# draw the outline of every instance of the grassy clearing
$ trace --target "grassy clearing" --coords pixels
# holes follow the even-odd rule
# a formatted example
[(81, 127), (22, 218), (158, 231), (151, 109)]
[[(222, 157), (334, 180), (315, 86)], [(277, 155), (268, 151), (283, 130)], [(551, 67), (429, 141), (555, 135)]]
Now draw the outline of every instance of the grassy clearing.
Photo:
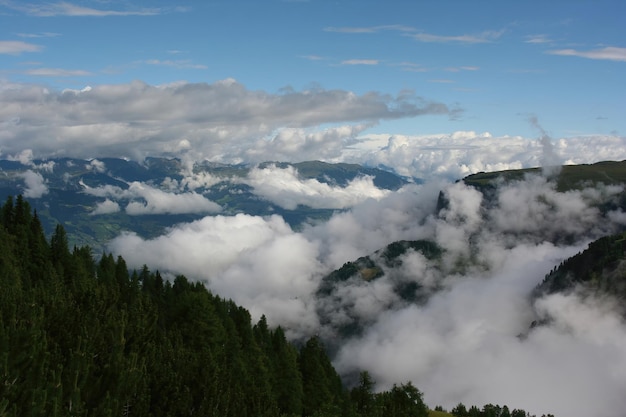
[(453, 415), (447, 412), (441, 411), (429, 410), (429, 417), (453, 417)]

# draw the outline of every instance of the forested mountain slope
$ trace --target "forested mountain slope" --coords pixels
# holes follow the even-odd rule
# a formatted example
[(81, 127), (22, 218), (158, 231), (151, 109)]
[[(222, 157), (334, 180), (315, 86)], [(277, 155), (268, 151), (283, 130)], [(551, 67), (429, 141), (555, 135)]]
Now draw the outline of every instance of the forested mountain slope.
[[(319, 338), (314, 337), (298, 346), (288, 343), (281, 328), (270, 328), (264, 316), (254, 325), (247, 310), (210, 292), (199, 282), (193, 283), (180, 275), (169, 281), (146, 267), (130, 273), (123, 258), (105, 254), (97, 261), (88, 246), (70, 250), (64, 228), (59, 224), (48, 242), (38, 216), (22, 196), (8, 199), (0, 209), (0, 378), (0, 416), (182, 416), (195, 415), (218, 416), (266, 416), (425, 417), (429, 414), (421, 393), (411, 382), (393, 386), (390, 390), (374, 393), (374, 382), (366, 371), (361, 373), (358, 385), (349, 390), (342, 382), (330, 361)], [(472, 407), (481, 416), (491, 416), (494, 410), (509, 410), (489, 403), (482, 410)], [(459, 405), (453, 412), (461, 417), (464, 406)]]
[[(129, 273), (123, 258), (105, 255), (99, 260), (94, 259), (88, 247), (69, 249), (65, 230), (59, 225), (48, 243), (36, 213), (31, 213), (29, 204), (20, 196), (14, 202), (11, 197), (0, 209), (0, 374), (0, 416), (111, 416), (115, 415), (160, 416), (204, 415), (229, 416), (329, 415), (360, 416), (358, 402), (343, 385), (317, 337), (298, 347), (288, 343), (281, 328), (270, 329), (264, 317), (254, 326), (246, 309), (210, 293), (201, 283), (192, 283), (180, 275), (171, 282), (147, 268)], [(427, 412), (419, 391), (408, 382), (385, 393), (360, 392), (378, 405), (385, 415), (406, 415), (425, 416)]]
[(535, 296), (560, 292), (568, 292), (576, 290), (602, 296), (611, 296), (619, 302), (622, 310), (626, 315), (626, 232), (604, 237), (590, 243), (587, 249), (564, 261), (547, 274), (545, 278), (535, 291)]

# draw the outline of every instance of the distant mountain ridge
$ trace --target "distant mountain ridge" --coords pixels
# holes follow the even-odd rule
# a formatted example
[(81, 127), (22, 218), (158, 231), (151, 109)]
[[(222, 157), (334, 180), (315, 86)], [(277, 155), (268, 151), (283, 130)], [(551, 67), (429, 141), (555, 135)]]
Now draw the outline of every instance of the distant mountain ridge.
[(463, 178), (463, 182), (479, 189), (489, 188), (502, 181), (506, 182), (523, 179), (525, 175), (529, 174), (544, 175), (549, 177), (553, 177), (557, 184), (557, 190), (563, 192), (591, 184), (604, 183), (605, 185), (626, 184), (626, 161), (602, 161), (592, 164), (568, 165), (564, 165), (560, 167), (552, 167), (548, 170), (540, 168), (532, 168), (490, 172), (482, 172), (470, 175)]
[[(380, 169), (364, 167), (354, 164), (333, 164), (317, 161), (294, 163), (267, 162), (256, 166), (237, 164), (233, 165), (204, 162), (194, 164), (191, 171), (179, 159), (147, 158), (141, 163), (119, 158), (102, 158), (87, 160), (68, 158), (45, 159), (23, 162), (11, 160), (0, 160), (0, 200), (4, 201), (9, 196), (25, 194), (40, 217), (47, 235), (51, 234), (57, 223), (64, 224), (70, 242), (79, 246), (86, 245), (99, 249), (109, 240), (124, 230), (133, 231), (145, 238), (156, 237), (169, 227), (178, 223), (196, 220), (208, 214), (237, 214), (264, 215), (279, 214), (293, 227), (298, 228), (303, 222), (324, 220), (336, 212), (336, 208), (313, 208), (302, 204), (291, 211), (260, 196), (245, 180), (252, 169), (294, 168), (301, 180), (315, 180), (330, 187), (345, 187), (358, 178), (371, 177), (375, 187), (384, 190), (395, 190), (408, 183), (406, 179)], [(159, 192), (182, 195), (200, 206), (195, 210), (149, 210), (148, 191), (156, 198), (164, 198), (164, 194), (154, 195)], [(124, 206), (132, 203), (147, 213), (139, 217), (124, 210)], [(108, 204), (108, 211), (95, 211), (104, 203)]]

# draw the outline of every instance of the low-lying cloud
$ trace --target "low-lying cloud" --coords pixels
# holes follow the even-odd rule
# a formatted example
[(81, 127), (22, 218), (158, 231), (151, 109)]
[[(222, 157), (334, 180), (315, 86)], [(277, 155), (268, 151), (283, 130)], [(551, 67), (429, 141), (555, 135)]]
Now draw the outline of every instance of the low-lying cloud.
[(82, 183), (85, 193), (105, 198), (91, 214), (103, 214), (118, 211), (120, 206), (119, 201), (125, 202), (124, 211), (130, 215), (163, 214), (216, 213), (221, 212), (221, 206), (207, 199), (202, 195), (192, 191), (181, 193), (169, 192), (138, 181), (132, 181), (126, 189), (116, 186), (109, 185), (92, 188)]
[(24, 197), (29, 198), (40, 198), (49, 192), (48, 187), (44, 178), (41, 173), (30, 170), (28, 170), (21, 175), (24, 181), (24, 188), (23, 193)]
[(145, 240), (132, 233), (122, 235), (112, 241), (110, 247), (115, 253), (123, 253), (130, 265), (145, 264), (163, 271), (170, 271), (206, 281), (209, 287), (223, 297), (231, 298), (248, 307), (258, 320), (261, 313), (273, 318), (282, 317), (281, 322), (288, 328), (290, 333), (299, 336), (315, 330), (317, 323), (310, 297), (316, 286), (316, 278), (321, 271), (321, 264), (317, 258), (318, 244), (293, 231), (280, 215), (266, 218), (239, 214), (235, 216), (219, 216), (209, 217), (174, 228), (166, 234), (155, 239)]
[[(557, 193), (545, 177), (538, 176), (501, 186), (490, 204), (485, 204), (483, 195), (462, 183), (411, 185), (376, 199), (367, 199), (332, 217), (328, 222), (293, 231), (279, 215), (265, 218), (246, 215), (208, 217), (192, 223), (177, 226), (159, 238), (145, 240), (133, 234), (122, 235), (110, 242), (113, 252), (123, 254), (131, 267), (146, 264), (165, 272), (180, 273), (206, 282), (210, 289), (247, 307), (257, 320), (264, 313), (272, 324), (285, 326), (291, 338), (336, 335), (334, 328), (359, 319), (364, 331), (345, 340), (337, 339), (335, 365), (346, 377), (366, 368), (377, 382), (377, 389), (387, 389), (394, 383), (412, 380), (425, 394), (426, 403), (451, 408), (459, 402), (480, 405), (496, 402), (540, 414), (613, 416), (626, 405), (621, 393), (626, 389), (626, 355), (621, 347), (626, 337), (624, 321), (607, 304), (571, 295), (553, 295), (533, 300), (529, 294), (555, 265), (585, 248), (590, 240), (620, 228), (621, 211), (605, 216), (592, 206), (616, 199), (622, 190), (612, 187)], [(331, 298), (319, 299), (316, 293), (321, 277), (345, 263), (402, 239), (426, 239), (437, 242), (445, 251), (442, 260), (430, 260), (414, 250), (404, 255), (400, 267), (386, 266), (384, 276), (368, 283), (356, 277), (338, 285)], [(418, 305), (398, 296), (393, 287), (399, 282), (420, 284), (430, 295), (427, 302)], [(449, 203), (437, 214), (436, 209), (440, 189)], [(531, 330), (531, 323), (549, 315), (553, 320)], [(295, 176), (288, 177), (293, 184), (301, 184)]]
[(351, 181), (344, 187), (336, 186), (313, 179), (304, 179), (300, 178), (296, 168), (289, 166), (285, 168), (279, 168), (272, 164), (263, 168), (254, 168), (243, 181), (253, 187), (255, 194), (279, 206), (289, 210), (295, 210), (300, 204), (314, 208), (344, 209), (370, 198), (380, 199), (386, 195), (389, 191), (376, 187), (371, 176), (358, 177)]

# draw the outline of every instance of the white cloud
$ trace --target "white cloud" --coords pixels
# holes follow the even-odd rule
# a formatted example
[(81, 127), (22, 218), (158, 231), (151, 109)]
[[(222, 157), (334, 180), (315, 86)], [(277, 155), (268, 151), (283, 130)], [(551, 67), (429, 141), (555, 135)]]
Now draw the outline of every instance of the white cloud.
[(619, 394), (626, 384), (626, 358), (621, 348), (626, 336), (623, 322), (613, 313), (593, 305), (586, 305), (571, 297), (553, 296), (538, 303), (541, 310), (548, 310), (556, 320), (556, 324), (537, 328), (524, 340), (517, 335), (526, 332), (533, 318), (527, 298), (523, 296), (555, 259), (574, 252), (577, 248), (560, 249), (547, 245), (518, 247), (502, 253), (504, 264), (482, 277), (465, 277), (448, 290), (435, 295), (424, 307), (409, 306), (381, 314), (375, 325), (369, 328), (363, 337), (355, 339), (344, 346), (336, 363), (340, 370), (368, 369), (381, 388), (388, 388), (398, 381), (411, 380), (418, 383), (428, 404), (441, 404), (449, 409), (459, 403), (479, 405), (496, 402), (529, 411), (534, 414), (549, 413), (574, 416), (597, 415), (609, 416), (624, 406), (624, 398)]
[(343, 209), (352, 206), (369, 198), (380, 199), (389, 192), (378, 188), (373, 184), (373, 178), (369, 177), (356, 178), (344, 187), (331, 185), (321, 182), (316, 179), (302, 179), (294, 167), (279, 168), (274, 165), (270, 165), (262, 169), (255, 166), (243, 181), (254, 188), (254, 193), (286, 209), (293, 210), (299, 205), (304, 205), (315, 208)]
[(53, 32), (41, 32), (37, 33), (18, 33), (17, 35), (24, 38), (47, 38), (61, 36), (61, 34)]
[(207, 199), (200, 194), (192, 192), (177, 194), (170, 193), (154, 188), (150, 187), (138, 182), (134, 182), (130, 184), (129, 193), (140, 196), (144, 201), (130, 201), (124, 210), (130, 215), (161, 214), (209, 213), (216, 213), (221, 211), (221, 207), (217, 204)]
[(57, 68), (37, 68), (35, 69), (26, 70), (25, 74), (37, 76), (54, 77), (63, 77), (86, 76), (91, 75), (91, 73), (87, 71), (83, 70), (72, 70)]
[(240, 214), (232, 217), (216, 216), (210, 217), (174, 228), (167, 234), (153, 240), (144, 240), (133, 234), (122, 235), (111, 242), (110, 247), (115, 253), (122, 253), (131, 266), (138, 262), (147, 264), (162, 271), (172, 271), (208, 281), (210, 287), (223, 297), (232, 298), (249, 308), (258, 320), (262, 313), (272, 320), (289, 326), (293, 335), (314, 331), (317, 325), (316, 317), (310, 297), (316, 286), (316, 276), (321, 268), (316, 258), (318, 248), (316, 244), (293, 232), (280, 216), (264, 218)]
[(549, 43), (553, 41), (546, 35), (542, 34), (538, 34), (536, 35), (530, 35), (526, 36), (526, 40), (525, 41), (526, 43), (539, 44)]
[(4, 5), (13, 9), (35, 16), (47, 17), (54, 16), (86, 16), (95, 17), (118, 16), (148, 16), (160, 14), (162, 11), (157, 8), (129, 10), (97, 9), (77, 5), (69, 2), (63, 1), (52, 3), (41, 4), (31, 3), (16, 3), (8, 0)]
[[(243, 149), (236, 162), (292, 161), (297, 162), (309, 160), (338, 160), (349, 146), (356, 141), (357, 136), (369, 126), (363, 124), (343, 125), (321, 130), (316, 130), (297, 128), (281, 128), (261, 140), (255, 141), (249, 149)], [(231, 159), (236, 157), (232, 154)]]
[(176, 189), (174, 188), (193, 190), (200, 188), (208, 188), (219, 183), (230, 179), (230, 177), (221, 177), (213, 175), (207, 172), (201, 172), (193, 172), (188, 174), (181, 180), (179, 184), (174, 184), (173, 180), (170, 184), (163, 184), (167, 187), (171, 189)]
[(119, 212), (121, 209), (118, 203), (107, 198), (105, 201), (97, 203), (96, 208), (89, 214), (94, 215), (107, 214)]
[[(8, 124), (0, 135), (0, 145), (5, 152), (18, 153), (24, 148), (37, 149), (38, 157), (59, 155), (90, 158), (96, 155), (125, 156), (138, 159), (173, 152), (180, 152), (182, 142), (198, 159), (231, 160), (261, 153), (271, 147), (290, 129), (308, 129), (295, 135), (303, 140), (299, 146), (308, 149), (317, 139), (325, 136), (333, 150), (343, 146), (340, 130), (355, 131), (360, 126), (374, 124), (381, 120), (416, 117), (425, 114), (446, 115), (452, 112), (445, 104), (426, 101), (416, 96), (404, 94), (394, 97), (373, 92), (359, 95), (349, 91), (316, 89), (273, 94), (261, 91), (251, 91), (232, 79), (210, 84), (175, 83), (163, 86), (151, 86), (138, 81), (128, 84), (95, 86), (87, 90), (58, 92), (36, 86), (18, 85), (0, 89), (0, 120), (15, 120), (20, 122)], [(350, 127), (315, 131), (322, 125), (328, 126), (334, 124), (356, 124)], [(286, 141), (288, 145), (281, 153), (293, 160), (301, 155), (288, 152), (293, 143)], [(330, 143), (333, 134), (339, 144)], [(274, 140), (264, 139), (276, 133)]]
[(498, 39), (505, 31), (485, 31), (481, 33), (471, 35), (467, 34), (461, 35), (437, 35), (425, 33), (418, 33), (409, 36), (421, 42), (456, 43), (464, 43), (471, 44), (492, 42)]
[[(449, 204), (438, 216), (422, 222), (424, 231), (448, 251), (439, 267), (420, 258), (412, 259), (412, 267), (388, 272), (377, 287), (399, 280), (424, 282), (431, 287), (434, 281), (444, 288), (422, 306), (394, 301), (390, 305), (381, 294), (370, 310), (359, 313), (354, 300), (344, 294), (366, 298), (377, 288), (364, 289), (354, 283), (339, 289), (335, 307), (327, 306), (332, 322), (344, 320), (346, 308), (369, 324), (363, 335), (341, 344), (336, 364), (342, 372), (349, 373), (364, 369), (369, 370), (382, 390), (399, 381), (417, 380), (428, 404), (440, 404), (450, 408), (461, 402), (478, 405), (497, 402), (540, 414), (549, 412), (559, 415), (611, 415), (625, 405), (619, 393), (626, 385), (626, 356), (619, 347), (626, 337), (626, 326), (610, 303), (564, 297), (540, 299), (534, 307), (529, 294), (549, 271), (561, 261), (585, 248), (588, 239), (616, 231), (618, 225), (603, 219), (590, 205), (609, 201), (620, 194), (620, 187), (594, 188), (558, 194), (542, 176), (499, 188), (493, 205), (481, 206), (482, 195), (459, 182), (443, 188)], [(530, 332), (530, 323), (548, 314), (556, 320)], [(571, 245), (557, 246), (549, 241), (559, 241), (559, 236), (570, 236)], [(526, 231), (532, 239), (524, 238)]]
[(419, 136), (366, 134), (366, 130), (385, 118), (413, 117), (422, 114), (452, 114), (452, 110), (438, 103), (423, 102), (412, 94), (402, 93), (396, 98), (370, 93), (359, 96), (347, 91), (329, 90), (286, 91), (280, 95), (250, 90), (230, 78), (210, 85), (181, 83), (157, 87), (138, 82), (55, 92), (34, 86), (12, 85), (0, 90), (0, 120), (6, 120), (0, 133), (0, 146), (4, 154), (17, 155), (30, 149), (31, 157), (70, 156), (90, 159), (96, 155), (123, 156), (141, 160), (146, 156), (176, 156), (186, 161), (207, 160), (228, 163), (255, 163), (267, 161), (299, 162), (306, 160), (359, 163), (374, 166), (392, 167), (398, 174), (422, 178), (435, 177), (457, 179), (475, 172), (534, 167), (556, 162), (569, 164), (626, 159), (626, 137), (616, 135), (600, 135), (551, 139), (543, 131), (540, 138), (513, 136), (494, 137), (490, 134), (467, 131)]
[[(221, 212), (221, 207), (217, 204), (205, 198), (204, 196), (193, 191), (177, 193), (159, 189), (144, 183), (135, 181), (130, 183), (126, 190), (116, 186), (108, 185), (92, 188), (83, 183), (80, 184), (84, 187), (84, 192), (88, 194), (109, 199), (118, 204), (126, 201), (125, 212), (130, 215), (163, 214), (216, 213)], [(112, 206), (108, 202), (107, 206)]]
[(142, 62), (149, 65), (170, 67), (180, 69), (206, 69), (209, 68), (205, 65), (199, 64), (195, 64), (190, 60), (168, 60), (151, 59)]
[(423, 178), (442, 177), (452, 180), (458, 179), (473, 173), (536, 167), (541, 167), (547, 162), (553, 163), (557, 161), (564, 164), (585, 164), (608, 160), (626, 160), (626, 137), (609, 135), (598, 135), (553, 139), (544, 135), (540, 138), (526, 138), (519, 136), (509, 136), (495, 137), (488, 133), (465, 132), (461, 131), (450, 134), (419, 136), (395, 135), (362, 135), (360, 142), (345, 152), (345, 157), (355, 162), (376, 166), (381, 165), (392, 167), (401, 175)]
[(341, 65), (361, 65), (372, 66), (377, 65), (381, 62), (380, 61), (375, 59), (351, 59), (347, 60), (341, 61)]
[(105, 163), (96, 159), (92, 159), (87, 166), (87, 169), (89, 169), (99, 173), (102, 173), (106, 171), (106, 167)]
[(34, 154), (32, 150), (33, 149), (25, 149), (16, 154), (17, 155), (12, 155), (8, 157), (9, 160), (18, 161), (23, 165), (31, 165), (33, 164)]
[(374, 33), (385, 31), (395, 31), (403, 33), (406, 32), (413, 32), (416, 30), (412, 27), (401, 25), (378, 25), (380, 26), (362, 27), (328, 27), (324, 28), (324, 31), (329, 32), (349, 33), (353, 34)]
[(24, 181), (25, 185), (23, 195), (27, 198), (40, 198), (49, 192), (48, 187), (45, 180), (41, 174), (32, 170), (28, 170), (22, 174), (20, 174)]
[(600, 60), (625, 61), (626, 63), (626, 48), (614, 47), (607, 47), (603, 48), (584, 51), (572, 49), (563, 49), (546, 51), (548, 54), (557, 55), (582, 57), (584, 58)]
[[(603, 226), (600, 220), (600, 213), (596, 206), (602, 202), (617, 201), (624, 190), (622, 186), (612, 186), (608, 187), (600, 185), (593, 189), (573, 190), (563, 193), (555, 193), (556, 185), (541, 176), (530, 176), (526, 180), (502, 187), (498, 195), (498, 208), (491, 211), (491, 218), (498, 230), (504, 233), (512, 233), (516, 239), (521, 239), (525, 236), (534, 236), (539, 235), (544, 238), (549, 237), (553, 242), (559, 236), (565, 238), (570, 235), (579, 235), (597, 230)], [(600, 230), (595, 234), (601, 234)]]
[(42, 50), (42, 46), (34, 44), (21, 41), (0, 41), (0, 54), (18, 55), (24, 52), (38, 52)]

